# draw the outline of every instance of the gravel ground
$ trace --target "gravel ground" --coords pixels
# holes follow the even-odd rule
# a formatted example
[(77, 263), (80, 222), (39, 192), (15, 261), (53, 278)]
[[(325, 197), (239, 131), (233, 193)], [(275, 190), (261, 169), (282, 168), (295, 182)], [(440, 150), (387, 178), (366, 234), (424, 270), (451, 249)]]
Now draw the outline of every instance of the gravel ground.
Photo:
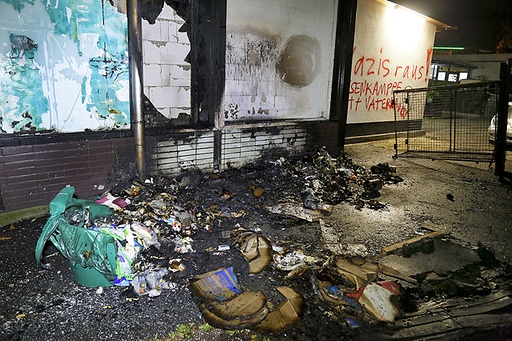
[[(0, 229), (0, 298), (3, 303), (0, 309), (0, 340), (147, 340), (166, 336), (176, 330), (177, 326), (188, 323), (204, 324), (197, 300), (188, 289), (186, 281), (194, 276), (222, 267), (232, 267), (241, 285), (248, 290), (263, 290), (269, 299), (276, 304), (282, 299), (274, 287), (290, 283), (283, 280), (283, 275), (272, 267), (256, 275), (250, 275), (247, 264), (236, 248), (221, 252), (208, 252), (207, 248), (230, 243), (221, 232), (231, 230), (238, 224), (247, 229), (257, 229), (272, 242), (292, 250), (300, 248), (317, 257), (348, 254), (376, 255), (384, 247), (425, 233), (433, 228), (443, 230), (464, 246), (473, 249), (483, 245), (495, 254), (497, 260), (512, 263), (512, 230), (511, 186), (499, 182), (487, 165), (447, 161), (393, 158), (393, 139), (373, 142), (346, 145), (346, 154), (358, 165), (366, 167), (386, 162), (397, 167), (397, 174), (405, 181), (384, 186), (375, 198), (386, 206), (380, 209), (359, 208), (352, 202), (344, 201), (334, 206), (332, 214), (324, 218), (324, 229), (317, 223), (271, 215), (266, 209), (267, 205), (299, 196), (304, 184), (296, 177), (281, 178), (272, 169), (257, 167), (225, 171), (219, 179), (200, 178), (193, 190), (184, 194), (182, 200), (206, 208), (218, 207), (220, 214), (213, 231), (199, 230), (193, 235), (195, 252), (181, 255), (186, 271), (172, 276), (171, 281), (177, 284), (176, 289), (164, 290), (158, 297), (136, 296), (130, 288), (109, 287), (99, 294), (96, 288), (85, 288), (76, 283), (66, 261), (49, 242), (44, 252), (45, 262), (51, 265), (50, 270), (36, 267), (34, 256), (35, 245), (47, 217), (11, 224)], [(310, 294), (310, 272), (291, 282), (307, 299), (305, 318), (293, 329), (279, 334), (265, 336), (278, 340), (346, 340), (362, 338), (364, 331), (355, 331), (331, 319)], [(216, 329), (195, 339), (223, 340), (238, 339)], [(263, 196), (257, 199), (250, 190), (251, 186), (265, 189)], [(241, 217), (233, 218), (235, 212), (245, 212)], [(222, 192), (233, 194), (228, 200)], [(325, 228), (329, 231), (327, 244)], [(165, 256), (178, 256), (170, 252)]]

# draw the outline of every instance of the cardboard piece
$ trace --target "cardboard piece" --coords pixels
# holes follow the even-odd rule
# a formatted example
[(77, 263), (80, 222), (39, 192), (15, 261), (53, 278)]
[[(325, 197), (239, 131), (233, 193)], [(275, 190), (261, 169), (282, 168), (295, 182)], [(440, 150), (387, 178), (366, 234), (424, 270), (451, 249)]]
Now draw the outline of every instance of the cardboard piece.
[[(392, 301), (392, 297), (395, 296), (396, 287), (388, 285), (385, 287), (376, 283), (371, 283), (366, 286), (359, 299), (361, 306), (377, 319), (386, 322), (394, 322), (396, 318), (400, 316), (401, 312)], [(393, 291), (388, 290), (389, 286)]]
[(376, 280), (377, 276), (376, 267), (368, 266), (363, 267), (354, 264), (348, 260), (341, 258), (336, 261), (337, 271), (344, 276), (352, 283), (356, 286), (356, 290), (358, 290), (369, 282)]
[(238, 243), (240, 251), (249, 264), (250, 273), (259, 273), (265, 269), (273, 260), (272, 253), (272, 246), (269, 240), (264, 237), (252, 232), (238, 231), (239, 236), (235, 242)]
[(257, 258), (259, 254), (258, 251), (258, 247), (259, 241), (258, 236), (255, 232), (250, 234), (246, 234), (242, 236), (239, 240), (239, 249), (242, 254), (246, 260), (247, 261), (251, 261)]
[(265, 305), (261, 310), (255, 314), (251, 315), (244, 315), (231, 319), (224, 319), (218, 316), (213, 313), (207, 308), (205, 304), (201, 304), (200, 309), (202, 313), (205, 320), (211, 325), (218, 328), (231, 329), (245, 329), (253, 326), (259, 323), (268, 315), (269, 310)]
[(273, 260), (272, 253), (272, 245), (268, 239), (262, 236), (257, 236), (258, 244), (258, 257), (254, 259), (249, 262), (249, 267), (250, 273), (254, 274), (262, 272)]
[(262, 291), (254, 292), (248, 291), (240, 294), (229, 301), (225, 302), (219, 302), (213, 301), (205, 304), (209, 311), (221, 318), (229, 320), (258, 314), (266, 305), (266, 297)]
[(233, 272), (233, 267), (228, 267), (230, 268), (212, 271), (196, 277), (190, 282), (189, 286), (192, 292), (202, 299), (209, 300), (225, 301), (233, 298), (241, 292), (236, 276)]
[(290, 328), (299, 322), (304, 313), (304, 301), (302, 295), (290, 287), (278, 287), (277, 289), (286, 299), (268, 314), (266, 318), (252, 329), (257, 331), (274, 333), (283, 331)]

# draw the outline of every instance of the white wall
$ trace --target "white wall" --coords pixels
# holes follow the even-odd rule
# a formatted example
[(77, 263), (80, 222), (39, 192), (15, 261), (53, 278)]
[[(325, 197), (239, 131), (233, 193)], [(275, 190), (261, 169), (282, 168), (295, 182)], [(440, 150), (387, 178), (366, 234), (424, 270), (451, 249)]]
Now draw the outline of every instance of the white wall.
[[(241, 121), (282, 119), (291, 120), (327, 119), (329, 115), (333, 66), (337, 5), (337, 0), (316, 1), (312, 0), (261, 0), (257, 1), (239, 0), (228, 0), (227, 19), (226, 79), (223, 106), (224, 111), (223, 120), (236, 122)], [(348, 123), (380, 122), (393, 120), (392, 91), (409, 87), (425, 87), (428, 83), (428, 74), (435, 34), (435, 26), (423, 17), (392, 3), (378, 0), (359, 0), (357, 10), (355, 36), (349, 102)], [(190, 48), (186, 34), (177, 32), (183, 22), (169, 6), (165, 5), (154, 26), (143, 21), (144, 92), (163, 115), (169, 118), (176, 118), (179, 113), (190, 114), (190, 65), (183, 61)], [(296, 37), (295, 45), (285, 49), (291, 37)]]
[(144, 93), (158, 110), (167, 118), (177, 118), (180, 113), (190, 114), (190, 64), (183, 61), (190, 50), (190, 43), (186, 33), (177, 31), (185, 22), (175, 12), (172, 8), (164, 4), (162, 11), (154, 24), (150, 25), (146, 20), (142, 20), (143, 70)]
[[(326, 119), (329, 115), (331, 83), (333, 66), (337, 5), (337, 0), (261, 0), (257, 1), (239, 0), (228, 0), (227, 17), (226, 83), (224, 101), (225, 121), (241, 121), (271, 119)], [(286, 50), (287, 43), (293, 38)]]
[[(231, 15), (231, 25), (235, 16), (239, 25), (227, 35), (228, 43), (226, 60), (226, 98), (231, 99), (228, 105), (239, 105), (247, 110), (269, 110), (269, 114), (255, 114), (265, 119), (284, 118), (275, 108), (282, 108), (281, 112), (290, 118), (299, 117), (321, 117), (328, 112), (332, 68), (334, 19), (324, 22), (324, 16), (335, 16), (335, 0), (324, 1), (320, 7), (315, 1), (282, 1), (277, 5), (270, 1), (228, 0), (228, 11)], [(160, 112), (169, 118), (176, 118), (181, 111), (190, 115), (190, 65), (182, 61), (191, 48), (186, 34), (177, 32), (183, 22), (169, 6), (165, 5), (154, 26), (142, 20), (144, 92)], [(307, 135), (305, 129), (297, 127), (292, 123), (281, 123), (269, 122), (265, 124), (258, 124), (256, 131), (235, 126), (222, 126), (222, 137), (220, 169), (243, 165), (256, 159), (269, 148), (285, 148), (291, 152), (299, 152), (305, 148)], [(198, 168), (211, 171), (214, 167), (213, 159), (214, 135), (210, 129), (180, 132), (184, 137), (157, 141), (151, 156), (152, 160), (150, 173), (163, 174), (176, 174), (191, 168)], [(286, 41), (292, 34), (305, 34), (318, 37), (319, 43), (326, 52), (321, 64), (314, 69), (318, 71), (311, 85), (303, 88), (292, 87), (278, 78), (275, 65), (280, 51)], [(264, 103), (272, 103), (272, 113)], [(301, 20), (284, 19), (284, 25), (279, 22), (284, 18), (296, 18)], [(272, 24), (276, 32), (268, 31)], [(258, 9), (251, 18), (250, 11)], [(261, 19), (270, 20), (265, 24)], [(327, 34), (322, 33), (327, 26)]]
[(500, 76), (500, 62), (507, 62), (512, 56), (512, 54), (455, 54), (451, 55), (439, 55), (436, 59), (440, 61), (447, 62), (458, 63), (474, 67), (476, 68), (471, 71), (471, 78), (476, 79), (480, 77), (487, 81), (492, 81), (499, 80)]
[(360, 123), (390, 121), (394, 121), (394, 110), (391, 102), (393, 90), (402, 89), (410, 87), (415, 88), (428, 86), (428, 72), (432, 56), (436, 27), (416, 13), (398, 6), (393, 3), (375, 0), (359, 0), (357, 6), (355, 34), (348, 110), (348, 123)]

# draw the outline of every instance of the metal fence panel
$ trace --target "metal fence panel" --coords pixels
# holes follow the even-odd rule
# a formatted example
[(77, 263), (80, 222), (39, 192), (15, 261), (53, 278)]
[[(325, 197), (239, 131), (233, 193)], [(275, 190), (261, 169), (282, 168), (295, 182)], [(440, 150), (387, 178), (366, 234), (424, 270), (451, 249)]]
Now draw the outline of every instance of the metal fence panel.
[(485, 82), (462, 85), (442, 86), (414, 89), (395, 90), (393, 94), (394, 99), (396, 144), (395, 145), (396, 157), (412, 157), (484, 162), (492, 162), (494, 153), (494, 146), (490, 143), (488, 130), (491, 119), (496, 112), (498, 89), (498, 82)]

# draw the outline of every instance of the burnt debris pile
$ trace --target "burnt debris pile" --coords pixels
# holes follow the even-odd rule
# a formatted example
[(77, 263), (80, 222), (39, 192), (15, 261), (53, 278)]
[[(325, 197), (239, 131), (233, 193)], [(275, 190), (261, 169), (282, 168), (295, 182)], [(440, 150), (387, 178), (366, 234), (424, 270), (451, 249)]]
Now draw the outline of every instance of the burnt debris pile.
[[(444, 231), (433, 231), (388, 247), (373, 255), (338, 254), (329, 249), (320, 232), (325, 218), (331, 215), (335, 206), (344, 202), (354, 205), (358, 210), (386, 210), (387, 204), (378, 201), (383, 186), (403, 182), (393, 166), (383, 162), (368, 169), (358, 165), (345, 155), (333, 158), (322, 147), (316, 153), (299, 158), (264, 157), (251, 165), (208, 174), (195, 170), (173, 177), (155, 177), (142, 181), (135, 180), (117, 192), (107, 192), (94, 200), (62, 213), (60, 222), (52, 225), (57, 234), (73, 229), (84, 229), (107, 235), (115, 254), (108, 273), (91, 255), (103, 251), (95, 244), (96, 236), (90, 244), (71, 245), (76, 238), (69, 238), (69, 248), (79, 253), (80, 262), (68, 258), (77, 276), (90, 267), (100, 267), (97, 276), (108, 285), (124, 287), (123, 294), (132, 301), (159, 296), (165, 290), (189, 290), (206, 321), (214, 326), (226, 329), (251, 329), (262, 332), (320, 335), (330, 329), (333, 337), (371, 331), (390, 338), (403, 338), (411, 335), (427, 337), (441, 333), (436, 324), (451, 324), (442, 330), (443, 335), (458, 335), (472, 319), (480, 319), (484, 329), (506, 318), (494, 311), (506, 309), (509, 318), (512, 298), (506, 289), (508, 267), (498, 262), (489, 262), (485, 248), (474, 250), (459, 244)], [(110, 207), (110, 213), (95, 217), (95, 205)], [(457, 300), (465, 297), (469, 313), (462, 316)], [(84, 283), (76, 278), (79, 283), (91, 287), (102, 286), (93, 281)], [(54, 237), (48, 237), (54, 244), (59, 241)]]

